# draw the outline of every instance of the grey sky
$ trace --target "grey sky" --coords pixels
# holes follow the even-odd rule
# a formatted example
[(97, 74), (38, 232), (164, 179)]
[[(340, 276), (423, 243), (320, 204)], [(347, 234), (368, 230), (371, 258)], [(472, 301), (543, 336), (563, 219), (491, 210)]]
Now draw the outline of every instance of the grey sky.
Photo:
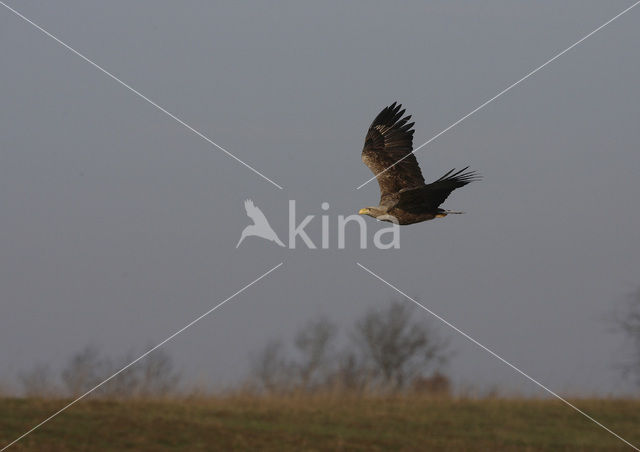
[[(340, 3), (283, 3), (277, 7), (259, 3), (80, 1), (6, 2), (286, 188), (278, 190), (0, 6), (0, 308), (0, 380), (11, 382), (18, 372), (42, 360), (56, 366), (89, 342), (115, 355), (158, 342), (282, 260), (284, 266), (166, 346), (191, 380), (226, 383), (245, 372), (248, 353), (270, 337), (289, 334), (315, 314), (323, 314), (346, 326), (369, 307), (385, 305), (396, 294), (355, 266), (358, 260), (556, 391), (608, 393), (625, 389), (613, 367), (623, 350), (603, 319), (614, 304), (640, 284), (640, 178), (639, 8), (624, 16), (422, 150), (417, 155), (427, 179), (435, 179), (451, 168), (472, 165), (486, 180), (454, 192), (445, 206), (468, 214), (402, 228), (400, 251), (359, 250), (354, 235), (346, 250), (287, 250), (256, 238), (234, 247), (247, 220), (241, 201), (251, 197), (283, 239), (287, 233), (287, 199), (298, 200), (299, 215), (321, 214), (320, 203), (329, 201), (333, 233), (337, 214), (349, 214), (378, 201), (377, 183), (354, 189), (371, 176), (359, 155), (367, 126), (380, 109), (398, 99), (415, 119), (418, 145), (627, 7), (632, 1), (490, 2)], [(448, 370), (460, 384), (498, 384), (515, 391), (542, 394), (531, 383), (443, 326), (458, 353)], [(319, 218), (309, 232), (319, 241)], [(429, 322), (427, 313), (416, 310), (415, 315)], [(381, 227), (367, 217), (370, 230)]]

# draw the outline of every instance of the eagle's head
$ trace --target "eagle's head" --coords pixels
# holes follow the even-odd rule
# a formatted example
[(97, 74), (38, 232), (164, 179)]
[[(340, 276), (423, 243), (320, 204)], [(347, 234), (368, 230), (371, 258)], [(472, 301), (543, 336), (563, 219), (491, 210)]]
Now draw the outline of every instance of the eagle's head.
[(388, 209), (384, 208), (380, 208), (380, 206), (376, 207), (366, 207), (359, 210), (358, 214), (363, 215), (367, 215), (376, 218), (387, 214)]

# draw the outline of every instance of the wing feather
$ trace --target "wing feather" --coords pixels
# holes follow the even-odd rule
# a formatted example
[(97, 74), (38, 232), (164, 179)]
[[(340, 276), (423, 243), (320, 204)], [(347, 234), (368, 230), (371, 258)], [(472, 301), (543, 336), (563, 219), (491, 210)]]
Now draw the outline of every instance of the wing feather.
[(414, 206), (422, 208), (437, 209), (447, 198), (453, 190), (465, 186), (471, 182), (480, 180), (481, 176), (475, 171), (467, 171), (469, 166), (457, 171), (454, 168), (435, 181), (422, 187), (402, 191), (399, 196), (398, 207), (406, 208), (410, 208)]
[(369, 128), (365, 139), (365, 143), (362, 153), (362, 160), (376, 176), (381, 192), (381, 205), (402, 189), (414, 188), (424, 185), (424, 179), (417, 161), (412, 153), (413, 122), (409, 123), (410, 115), (403, 117), (405, 111), (400, 104), (395, 103), (383, 109), (374, 120)]

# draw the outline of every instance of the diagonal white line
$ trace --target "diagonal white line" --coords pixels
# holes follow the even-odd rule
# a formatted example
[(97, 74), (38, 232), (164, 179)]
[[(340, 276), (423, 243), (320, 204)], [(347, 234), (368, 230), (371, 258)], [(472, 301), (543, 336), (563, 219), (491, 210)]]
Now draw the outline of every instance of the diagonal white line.
[(358, 266), (411, 301), (418, 306), (460, 334), (470, 341), (478, 346), (505, 364), (525, 377), (529, 380), (579, 413), (637, 451), (640, 451), (640, 449), (632, 444), (610, 429), (553, 391), (496, 353), (473, 338), (463, 331), (417, 301), (357, 261)]
[(197, 130), (178, 117), (156, 103), (90, 59), (67, 44), (5, 3), (0, 0), (0, 4), (20, 18), (36, 28), (43, 33), (105, 74), (159, 110), (167, 115), (192, 132), (204, 140), (222, 151), (229, 156), (278, 188), (282, 190), (284, 188), (224, 148), (213, 141), (202, 133)]
[(356, 188), (358, 190), (405, 159), (410, 155), (413, 154), (427, 145), (483, 108), (534, 74), (587, 39), (636, 6), (640, 4), (639, 0), (579, 40), (544, 63), (485, 102), (467, 114), (462, 117), (421, 145), (385, 169), (369, 179)]
[(70, 407), (87, 396), (142, 359), (208, 315), (256, 283), (261, 280), (284, 264), (281, 262), (224, 300), (213, 307), (209, 310), (192, 321), (169, 336), (133, 361), (123, 367), (112, 375), (60, 409), (1, 449), (0, 452), (4, 451), (46, 423), (51, 420)]

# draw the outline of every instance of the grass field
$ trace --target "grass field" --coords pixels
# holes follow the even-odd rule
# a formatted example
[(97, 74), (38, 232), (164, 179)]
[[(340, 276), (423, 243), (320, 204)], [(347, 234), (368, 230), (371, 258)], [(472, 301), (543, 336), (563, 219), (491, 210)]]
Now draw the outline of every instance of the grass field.
[[(9, 449), (19, 451), (175, 451), (428, 451), (435, 450), (486, 451), (590, 451), (633, 450), (624, 443), (560, 402), (553, 400), (503, 399), (467, 400), (412, 397), (382, 398), (309, 397), (261, 398), (244, 396), (168, 401), (121, 401), (91, 400), (81, 401)], [(0, 449), (8, 443), (64, 405), (65, 400), (0, 399)], [(632, 443), (640, 445), (640, 400), (574, 400), (576, 405)]]

